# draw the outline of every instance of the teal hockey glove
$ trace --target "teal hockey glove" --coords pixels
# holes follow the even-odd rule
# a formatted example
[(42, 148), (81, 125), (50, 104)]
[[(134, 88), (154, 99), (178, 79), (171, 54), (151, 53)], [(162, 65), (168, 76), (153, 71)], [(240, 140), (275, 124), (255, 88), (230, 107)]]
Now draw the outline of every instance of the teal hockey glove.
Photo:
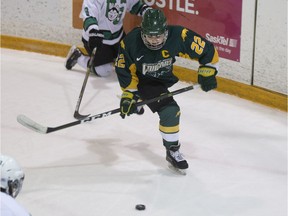
[(207, 92), (213, 89), (217, 88), (217, 83), (216, 76), (217, 72), (216, 68), (208, 66), (200, 66), (198, 70), (198, 83), (200, 84), (203, 91)]
[(128, 116), (134, 113), (135, 113), (136, 109), (135, 102), (136, 104), (136, 97), (132, 92), (128, 91), (124, 91), (122, 94), (120, 104), (120, 116), (124, 119), (126, 115)]

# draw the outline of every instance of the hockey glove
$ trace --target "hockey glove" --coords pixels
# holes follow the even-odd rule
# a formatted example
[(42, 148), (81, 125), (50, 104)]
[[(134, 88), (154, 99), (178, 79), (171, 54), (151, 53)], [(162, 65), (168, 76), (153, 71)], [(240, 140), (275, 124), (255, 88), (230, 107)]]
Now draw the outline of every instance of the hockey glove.
[(128, 91), (124, 91), (122, 94), (120, 104), (120, 116), (124, 119), (126, 115), (128, 116), (134, 113), (135, 113), (136, 109), (135, 102), (136, 104), (136, 97), (132, 92)]
[(91, 29), (89, 32), (89, 39), (88, 43), (90, 51), (92, 52), (92, 51), (96, 46), (97, 48), (101, 47), (104, 36), (101, 32), (95, 29)]
[(217, 83), (216, 76), (217, 72), (216, 68), (208, 66), (200, 66), (198, 70), (198, 83), (200, 84), (203, 91), (207, 92), (213, 89), (217, 88)]

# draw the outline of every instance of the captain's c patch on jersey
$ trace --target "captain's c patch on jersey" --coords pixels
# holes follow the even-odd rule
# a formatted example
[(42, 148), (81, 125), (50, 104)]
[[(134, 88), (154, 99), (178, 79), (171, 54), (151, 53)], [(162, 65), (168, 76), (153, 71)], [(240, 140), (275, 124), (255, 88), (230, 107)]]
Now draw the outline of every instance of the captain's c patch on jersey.
[(162, 50), (162, 55), (164, 58), (168, 58), (170, 55), (168, 50)]

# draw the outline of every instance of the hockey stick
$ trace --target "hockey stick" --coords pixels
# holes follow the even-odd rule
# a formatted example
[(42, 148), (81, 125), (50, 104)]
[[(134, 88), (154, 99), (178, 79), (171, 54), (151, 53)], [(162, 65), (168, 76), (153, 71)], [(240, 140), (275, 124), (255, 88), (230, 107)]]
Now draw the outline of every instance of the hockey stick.
[[(60, 130), (80, 124), (96, 120), (97, 119), (107, 117), (109, 116), (120, 112), (120, 108), (119, 108), (112, 110), (108, 111), (88, 117), (84, 119), (76, 121), (61, 125), (57, 127), (46, 127), (39, 124), (24, 115), (18, 115), (17, 117), (17, 121), (24, 126), (39, 133), (45, 134)], [(145, 105), (156, 101), (165, 99), (184, 92), (194, 89), (199, 87), (199, 83), (195, 85), (193, 87), (193, 85), (176, 90), (169, 93), (164, 94), (154, 98), (146, 100), (136, 103), (136, 107)]]
[(85, 115), (81, 115), (79, 112), (80, 105), (83, 97), (84, 92), (86, 87), (87, 81), (89, 77), (91, 70), (91, 68), (93, 64), (95, 57), (95, 53), (96, 55), (97, 48), (95, 47), (92, 52), (89, 63), (87, 67), (87, 69), (84, 81), (83, 82), (82, 86), (77, 102), (73, 117), (79, 120), (82, 119), (83, 119), (89, 116), (91, 114)]

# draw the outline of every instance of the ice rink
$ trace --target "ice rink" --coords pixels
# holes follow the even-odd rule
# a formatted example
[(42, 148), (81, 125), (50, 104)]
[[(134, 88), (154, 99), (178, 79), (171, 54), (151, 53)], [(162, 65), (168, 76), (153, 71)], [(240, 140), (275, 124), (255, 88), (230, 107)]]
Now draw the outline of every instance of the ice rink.
[[(179, 175), (167, 168), (164, 149), (158, 127), (158, 115), (152, 113), (146, 106), (144, 116), (134, 115), (123, 120), (118, 114), (47, 134), (39, 134), (22, 126), (16, 121), (17, 115), (23, 114), (46, 126), (53, 127), (74, 121), (73, 115), (85, 74), (83, 69), (76, 67), (71, 71), (67, 71), (64, 66), (64, 58), (6, 49), (1, 49), (1, 153), (12, 156), (21, 164), (26, 175), (22, 191), (16, 199), (34, 216), (183, 216), (287, 216), (287, 113), (216, 91), (206, 93), (198, 89), (174, 96), (181, 108), (180, 140), (182, 144), (182, 150), (190, 166), (186, 176)], [(108, 78), (100, 78), (90, 75), (80, 109), (81, 114), (95, 114), (118, 108), (121, 91), (115, 75)], [(146, 205), (146, 211), (135, 211), (135, 205), (140, 203)], [(179, 83), (170, 90), (175, 90), (189, 84)]]

